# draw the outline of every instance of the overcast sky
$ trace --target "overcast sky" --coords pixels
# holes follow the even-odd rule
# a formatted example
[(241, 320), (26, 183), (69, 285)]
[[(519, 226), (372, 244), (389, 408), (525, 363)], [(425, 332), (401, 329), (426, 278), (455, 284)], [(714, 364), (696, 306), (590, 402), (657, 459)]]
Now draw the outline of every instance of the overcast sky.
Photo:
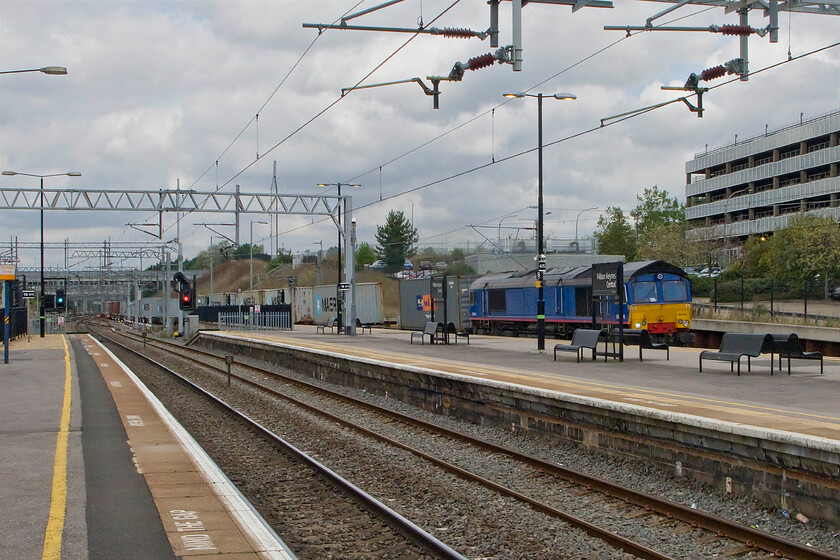
[[(502, 64), (467, 73), (461, 83), (441, 82), (440, 111), (415, 83), (354, 91), (330, 107), (348, 87), (382, 64), (365, 85), (449, 73), (454, 63), (493, 51), (488, 42), (419, 35), (392, 56), (413, 35), (390, 33), (304, 30), (302, 23), (331, 23), (344, 14), (383, 3), (379, 0), (316, 0), (151, 2), (77, 1), (48, 2), (0, 0), (0, 71), (66, 65), (69, 75), (9, 74), (0, 76), (0, 169), (37, 174), (80, 171), (83, 176), (46, 178), (46, 188), (157, 190), (174, 188), (230, 191), (238, 183), (243, 192), (269, 192), (276, 159), (279, 191), (286, 194), (335, 194), (316, 183), (361, 183), (352, 193), (359, 240), (375, 244), (374, 232), (391, 209), (412, 217), (421, 237), (420, 246), (482, 240), (467, 224), (484, 226), (479, 232), (494, 238), (501, 218), (505, 227), (533, 227), (537, 197), (537, 152), (505, 159), (537, 146), (537, 100), (502, 98), (503, 92), (574, 92), (577, 101), (544, 101), (544, 143), (595, 130), (545, 147), (544, 180), (547, 237), (573, 238), (579, 210), (614, 205), (629, 211), (644, 188), (657, 185), (684, 202), (685, 164), (697, 152), (756, 135), (840, 108), (840, 46), (706, 93), (702, 120), (680, 102), (609, 127), (597, 128), (603, 118), (679, 97), (679, 93), (660, 91), (661, 85), (682, 85), (690, 74), (739, 57), (738, 39), (710, 33), (651, 32), (632, 36), (603, 30), (603, 25), (641, 25), (665, 3), (618, 0), (614, 9), (587, 8), (573, 14), (568, 6), (528, 4), (523, 11), (523, 72)], [(840, 41), (840, 17), (782, 13), (779, 43), (755, 36), (750, 39), (750, 69), (754, 71)], [(152, 237), (125, 225), (158, 220), (150, 213), (46, 211), (46, 241), (153, 241)], [(353, 20), (353, 24), (412, 28), (433, 21), (453, 0), (407, 0), (402, 3)], [(334, 224), (303, 216), (281, 216), (279, 246), (296, 252), (336, 245)], [(485, 0), (462, 0), (432, 25), (487, 30), (490, 10)], [(198, 223), (232, 222), (232, 216), (206, 213), (183, 217), (180, 230), (187, 258), (209, 245), (212, 232)], [(737, 14), (689, 5), (655, 22), (697, 27), (738, 23)], [(0, 224), (1, 240), (39, 241), (39, 212), (7, 209)], [(500, 44), (511, 44), (511, 2), (502, 2)], [(38, 188), (38, 178), (3, 176), (0, 188)], [(599, 211), (580, 216), (581, 238), (595, 230)], [(254, 224), (254, 240), (269, 247), (269, 225)], [(175, 214), (164, 215), (165, 241), (175, 237)], [(38, 264), (37, 250), (20, 254), (24, 267)], [(769, 21), (755, 10), (749, 24), (763, 28)], [(63, 263), (63, 252), (48, 253), (47, 265)], [(249, 216), (239, 230), (242, 242), (249, 241)], [(234, 238), (232, 227), (215, 228)]]

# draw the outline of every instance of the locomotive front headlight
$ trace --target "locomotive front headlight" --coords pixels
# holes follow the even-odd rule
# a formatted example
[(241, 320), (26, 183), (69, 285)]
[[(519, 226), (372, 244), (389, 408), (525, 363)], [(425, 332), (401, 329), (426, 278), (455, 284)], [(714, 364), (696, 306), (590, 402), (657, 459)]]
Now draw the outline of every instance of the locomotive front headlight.
[(684, 324), (684, 325), (687, 329), (689, 326), (689, 322), (687, 319)]
[(637, 322), (636, 322), (634, 326), (637, 330), (638, 329), (641, 327), (641, 323)]
[(683, 324), (683, 320), (681, 319), (679, 319), (678, 322), (678, 324), (682, 325)]

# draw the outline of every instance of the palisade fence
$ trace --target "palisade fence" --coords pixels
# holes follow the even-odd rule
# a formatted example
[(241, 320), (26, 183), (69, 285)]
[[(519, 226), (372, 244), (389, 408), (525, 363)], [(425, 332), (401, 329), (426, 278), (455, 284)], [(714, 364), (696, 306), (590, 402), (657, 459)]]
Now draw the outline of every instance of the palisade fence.
[(218, 312), (218, 325), (220, 330), (292, 330), (291, 312), (273, 312), (249, 313), (247, 310), (242, 312)]
[[(699, 305), (715, 312), (723, 311), (747, 313), (753, 315), (754, 319), (791, 317), (817, 321), (829, 319), (837, 320), (840, 315), (840, 303), (827, 300), (826, 285), (822, 279), (794, 281), (783, 281), (771, 279), (752, 279), (740, 277), (734, 279), (704, 278), (692, 278), (692, 294), (694, 298), (708, 298), (708, 304)], [(827, 301), (832, 305), (827, 314), (824, 305)]]
[[(31, 329), (27, 330), (27, 307), (12, 307), (9, 319), (9, 334), (11, 340), (25, 335), (32, 330)], [(5, 309), (0, 309), (0, 325), (4, 325), (5, 321)]]
[[(65, 334), (66, 332), (65, 325), (65, 318), (66, 317), (48, 313), (46, 316), (45, 327), (45, 334)], [(37, 310), (29, 319), (29, 333), (33, 336), (40, 336), (40, 321)], [(62, 320), (58, 320), (60, 316)]]

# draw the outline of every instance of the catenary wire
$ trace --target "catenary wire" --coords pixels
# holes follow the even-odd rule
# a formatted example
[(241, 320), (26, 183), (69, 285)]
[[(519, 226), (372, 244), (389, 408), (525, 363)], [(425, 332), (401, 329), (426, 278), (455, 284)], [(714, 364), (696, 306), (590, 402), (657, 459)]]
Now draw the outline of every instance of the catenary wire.
[[(193, 188), (226, 154), (247, 130), (284, 84), (301, 63), (318, 40), (323, 35), (319, 32), (292, 66), (273, 91), (255, 113), (255, 114), (229, 144), (219, 155), (214, 162), (209, 165), (206, 170), (197, 177), (190, 187)], [(356, 4), (333, 21), (334, 24), (339, 21), (350, 12), (355, 9), (365, 1), (359, 0)], [(221, 189), (218, 185), (216, 190)]]
[[(506, 100), (450, 129), (368, 171), (359, 174), (349, 179), (349, 183), (355, 181), (379, 168), (389, 165), (470, 124), (511, 102), (513, 100)], [(599, 55), (631, 37), (645, 33), (645, 31), (638, 31), (622, 37), (593, 52), (536, 84), (530, 87), (526, 92), (530, 91), (556, 78)], [(677, 21), (695, 16), (716, 8), (712, 6), (668, 21), (654, 27), (654, 28), (668, 25)]]
[[(381, 202), (429, 188), (520, 157), (537, 151), (539, 147), (534, 147), (482, 164), (467, 169), (414, 187), (356, 207), (357, 211), (373, 206)], [(631, 114), (601, 125), (592, 127), (547, 143), (543, 143), (543, 148), (549, 147), (562, 143), (599, 131), (681, 101), (685, 98), (696, 96), (696, 93), (686, 96), (682, 96), (652, 107), (645, 108)], [(802, 59), (835, 47), (840, 46), (839, 41), (797, 56), (748, 73), (749, 77)], [(708, 90), (715, 89), (735, 83), (740, 82), (740, 76), (716, 85)], [(313, 225), (309, 223), (283, 231), (280, 235), (285, 235)], [(319, 223), (327, 220), (325, 218), (312, 222)]]
[[(258, 158), (249, 163), (225, 182), (216, 188), (216, 192), (229, 184), (250, 168), (264, 157), (286, 142), (336, 105), (348, 95), (346, 94), (339, 97), (305, 122), (285, 137), (276, 143)], [(420, 34), (416, 32), (394, 51), (378, 64), (354, 85), (354, 87), (359, 85), (372, 75), (405, 47)], [(462, 0), (455, 0), (432, 20), (427, 25), (431, 25), (444, 15)], [(163, 231), (168, 231), (174, 226), (170, 224)], [(187, 211), (186, 214), (192, 213)]]
[[(388, 161), (370, 170), (351, 178), (347, 182), (351, 182), (374, 171), (397, 161), (462, 128), (512, 101), (507, 100), (486, 111), (481, 113), (459, 125)], [(273, 146), (261, 156), (254, 160), (221, 185), (217, 185), (216, 191), (228, 185), (251, 167), (266, 155), (287, 141), (333, 107), (346, 96), (342, 95)], [(644, 32), (643, 31), (624, 36), (590, 54), (531, 87), (529, 91), (561, 75), (619, 44), (628, 38)], [(416, 32), (390, 55), (356, 83), (354, 87), (362, 83), (418, 36)], [(221, 158), (247, 129), (256, 117), (253, 117), (249, 122), (213, 164), (212, 164), (193, 182), (192, 187), (196, 184), (216, 165)], [(286, 76), (257, 112), (257, 115), (262, 110), (311, 48), (320, 35), (320, 32)], [(659, 25), (667, 25), (674, 22), (701, 14), (715, 8), (709, 7), (687, 15), (665, 22)], [(450, 6), (445, 9), (426, 25), (431, 25), (453, 8), (461, 0), (455, 0)], [(361, 1), (343, 14), (345, 15), (361, 3)], [(321, 219), (312, 223), (321, 223)], [(164, 231), (171, 229), (171, 224)]]

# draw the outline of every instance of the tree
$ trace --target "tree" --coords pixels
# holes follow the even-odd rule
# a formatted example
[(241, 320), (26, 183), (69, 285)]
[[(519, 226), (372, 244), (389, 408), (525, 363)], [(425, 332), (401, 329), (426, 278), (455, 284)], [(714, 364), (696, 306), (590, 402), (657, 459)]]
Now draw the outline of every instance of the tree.
[(268, 270), (272, 270), (284, 264), (293, 264), (293, 256), (291, 251), (283, 248), (279, 248), (276, 255), (271, 260), (268, 265)]
[(624, 255), (627, 261), (631, 261), (635, 258), (636, 248), (636, 242), (635, 233), (622, 210), (618, 207), (609, 206), (606, 211), (606, 215), (599, 216), (597, 228), (594, 235), (598, 241), (599, 254), (605, 254)]
[(663, 227), (674, 224), (682, 226), (685, 222), (684, 204), (679, 203), (678, 198), (669, 198), (667, 192), (661, 190), (655, 185), (650, 188), (645, 188), (642, 195), (635, 196), (639, 204), (629, 213), (635, 222), (636, 235), (641, 246), (650, 241), (652, 235)]
[(664, 260), (672, 264), (682, 267), (699, 263), (705, 261), (704, 245), (699, 242), (686, 241), (684, 225), (677, 223), (659, 224), (649, 231), (646, 240), (639, 239), (637, 252), (635, 257), (640, 260)]
[(377, 258), (376, 252), (374, 250), (368, 242), (362, 242), (355, 251), (355, 263), (357, 267), (361, 267), (365, 265), (371, 265)]
[(209, 268), (212, 259), (214, 264), (218, 265), (226, 261), (231, 247), (228, 241), (222, 241), (218, 243), (210, 246), (206, 249), (199, 252), (194, 259), (188, 259), (184, 261), (184, 270), (205, 270)]
[(402, 211), (391, 210), (386, 218), (385, 224), (377, 227), (377, 231), (375, 237), (378, 244), (377, 249), (378, 254), (386, 263), (386, 270), (395, 271), (402, 269), (405, 259), (413, 257), (416, 252), (415, 243), (420, 239), (417, 231), (407, 219)]
[(792, 218), (787, 227), (774, 233), (772, 247), (778, 256), (774, 261), (775, 276), (789, 280), (814, 279), (819, 276), (824, 282), (828, 277), (837, 278), (840, 274), (840, 227), (832, 217), (800, 216)]

